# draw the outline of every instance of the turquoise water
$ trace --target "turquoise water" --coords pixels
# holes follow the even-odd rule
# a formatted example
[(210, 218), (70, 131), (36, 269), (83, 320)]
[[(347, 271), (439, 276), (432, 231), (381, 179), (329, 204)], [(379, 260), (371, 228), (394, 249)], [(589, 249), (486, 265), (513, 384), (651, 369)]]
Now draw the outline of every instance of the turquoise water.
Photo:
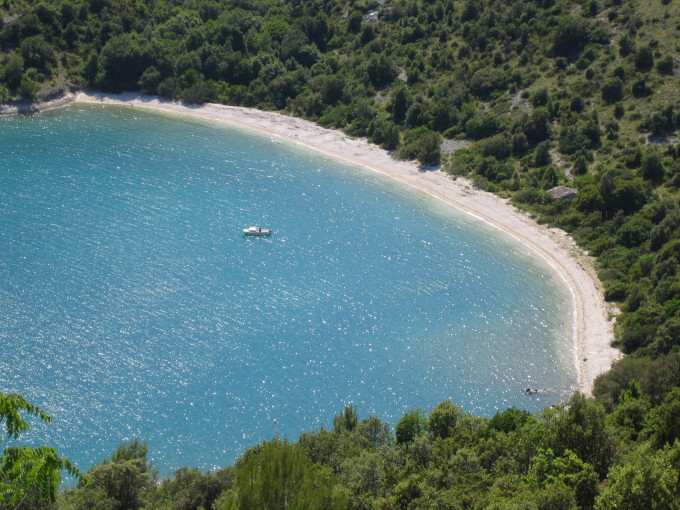
[[(72, 106), (59, 111), (0, 120), (0, 391), (21, 393), (54, 416), (50, 426), (37, 425), (27, 440), (56, 446), (82, 469), (108, 456), (122, 440), (138, 437), (149, 443), (152, 458), (163, 474), (183, 465), (208, 469), (228, 465), (247, 448), (274, 435), (274, 419), (280, 434), (294, 440), (303, 431), (332, 426), (332, 417), (346, 404), (356, 404), (361, 417), (374, 414), (394, 425), (406, 410), (429, 409), (448, 398), (468, 411), (488, 416), (509, 406), (536, 411), (565, 399), (576, 383), (568, 327), (569, 299), (557, 278), (526, 250), (485, 225), (383, 177), (300, 148), (206, 122), (188, 121), (124, 107)], [(271, 238), (245, 238), (240, 229), (258, 223), (275, 231)], [(541, 396), (523, 394), (526, 386), (549, 389)]]

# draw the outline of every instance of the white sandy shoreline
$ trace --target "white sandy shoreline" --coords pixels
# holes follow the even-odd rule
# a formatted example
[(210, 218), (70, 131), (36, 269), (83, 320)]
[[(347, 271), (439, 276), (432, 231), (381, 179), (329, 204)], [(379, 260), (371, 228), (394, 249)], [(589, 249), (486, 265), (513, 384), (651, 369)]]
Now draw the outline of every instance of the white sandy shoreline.
[[(609, 369), (613, 361), (620, 357), (620, 351), (612, 347), (613, 333), (610, 309), (604, 300), (602, 286), (589, 259), (564, 232), (540, 225), (505, 201), (492, 194), (474, 189), (468, 182), (462, 179), (455, 180), (440, 170), (422, 172), (415, 163), (394, 160), (387, 152), (362, 140), (351, 139), (342, 132), (323, 128), (304, 120), (279, 114), (247, 108), (210, 104), (197, 107), (136, 94), (111, 95), (107, 94), (78, 92), (31, 108), (29, 112), (61, 107), (72, 102), (127, 105), (221, 122), (233, 126), (265, 133), (305, 146), (378, 172), (422, 191), (501, 230), (521, 243), (551, 266), (564, 282), (571, 294), (573, 315), (572, 333), (574, 360), (581, 392), (591, 396), (595, 378)], [(2, 113), (17, 113), (17, 110), (5, 109)]]

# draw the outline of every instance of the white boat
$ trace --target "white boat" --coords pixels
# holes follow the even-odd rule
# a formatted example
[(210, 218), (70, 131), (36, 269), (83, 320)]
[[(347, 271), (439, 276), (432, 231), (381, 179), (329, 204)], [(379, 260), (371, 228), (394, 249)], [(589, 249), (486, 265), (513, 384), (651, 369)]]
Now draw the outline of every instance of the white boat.
[(268, 236), (272, 233), (270, 229), (265, 229), (261, 227), (251, 226), (251, 227), (243, 229), (244, 234), (247, 236)]

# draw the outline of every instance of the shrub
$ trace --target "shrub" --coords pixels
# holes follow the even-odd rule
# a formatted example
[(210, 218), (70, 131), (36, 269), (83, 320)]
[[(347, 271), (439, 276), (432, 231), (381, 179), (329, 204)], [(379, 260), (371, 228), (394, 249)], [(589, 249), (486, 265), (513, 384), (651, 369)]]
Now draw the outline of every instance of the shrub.
[(622, 119), (625, 113), (624, 107), (621, 103), (617, 103), (615, 106), (614, 111), (614, 115), (616, 119)]
[(387, 58), (383, 52), (379, 56), (374, 54), (369, 59), (358, 66), (357, 73), (366, 83), (376, 87), (381, 87), (389, 84), (397, 77), (398, 73), (392, 61)]
[(652, 91), (647, 87), (645, 79), (641, 78), (634, 83), (632, 87), (632, 92), (635, 98), (640, 98), (645, 97), (651, 94)]
[(396, 444), (404, 444), (412, 442), (417, 437), (423, 434), (427, 421), (424, 416), (422, 410), (418, 409), (406, 413), (397, 424), (395, 427)]
[(656, 68), (659, 73), (666, 75), (670, 75), (674, 74), (674, 62), (673, 58), (669, 55), (668, 55), (662, 59), (657, 63)]
[(552, 160), (550, 153), (550, 142), (544, 141), (539, 144), (536, 148), (534, 158), (534, 166), (539, 167), (545, 166), (550, 164)]
[(573, 154), (583, 147), (589, 144), (584, 135), (574, 126), (564, 126), (561, 130), (558, 144), (559, 150), (562, 154)]
[(547, 105), (550, 100), (550, 95), (548, 91), (547, 87), (543, 87), (531, 93), (531, 102), (534, 107), (543, 106)]
[(617, 232), (617, 238), (619, 243), (626, 247), (631, 248), (638, 246), (649, 239), (651, 228), (652, 230), (652, 222), (643, 218), (633, 218), (633, 219), (623, 224)]
[(610, 104), (614, 103), (622, 99), (623, 95), (623, 81), (618, 77), (613, 77), (603, 84), (601, 91), (603, 100)]
[(498, 134), (486, 139), (481, 142), (482, 150), (482, 154), (485, 156), (492, 156), (498, 160), (506, 159), (511, 154), (512, 150), (511, 142), (508, 136), (504, 134)]
[(661, 156), (657, 151), (648, 151), (643, 156), (640, 170), (643, 177), (644, 178), (651, 181), (659, 181), (664, 177), (665, 170)]
[(539, 107), (534, 110), (528, 118), (523, 123), (523, 130), (531, 144), (536, 144), (550, 137), (550, 115), (545, 107)]
[(151, 66), (146, 69), (138, 81), (138, 85), (143, 93), (150, 94), (154, 94), (157, 92), (157, 88), (161, 81), (161, 75), (155, 66)]
[(31, 101), (35, 99), (41, 87), (40, 84), (30, 78), (26, 72), (21, 80), (18, 88), (18, 92), (21, 96), (23, 98)]
[(517, 133), (512, 136), (512, 154), (516, 156), (522, 156), (527, 152), (528, 148), (528, 139), (524, 133)]
[(570, 110), (574, 112), (579, 113), (583, 111), (585, 107), (585, 105), (583, 99), (580, 95), (576, 95), (574, 96), (573, 96), (570, 102)]
[(438, 404), (430, 414), (426, 427), (428, 431), (433, 437), (440, 438), (445, 438), (452, 437), (458, 422), (464, 415), (462, 409), (449, 401), (445, 400)]
[(424, 127), (420, 127), (406, 132), (403, 143), (398, 152), (399, 157), (406, 159), (416, 159), (423, 164), (435, 164), (440, 162), (441, 156), (441, 151), (440, 147), (441, 141), (441, 135)]
[(564, 16), (559, 19), (558, 25), (555, 29), (552, 37), (554, 54), (558, 56), (569, 56), (579, 52), (585, 47), (589, 39), (589, 25), (587, 21), (580, 17), (568, 16)]
[(236, 469), (233, 488), (223, 494), (215, 508), (284, 508), (283, 502), (290, 508), (318, 508), (339, 509), (347, 507), (346, 495), (334, 489), (335, 477), (329, 468), (310, 462), (301, 446), (275, 440), (258, 445), (245, 453)]
[(498, 132), (500, 122), (497, 116), (493, 114), (488, 114), (480, 117), (476, 115), (466, 122), (464, 127), (467, 134), (470, 138), (479, 139), (493, 135)]
[(623, 57), (627, 56), (635, 51), (635, 46), (634, 41), (628, 35), (624, 34), (619, 40), (619, 55)]
[(471, 92), (478, 96), (486, 96), (496, 90), (505, 90), (507, 87), (507, 79), (502, 70), (493, 68), (484, 68), (475, 72), (471, 80), (470, 87)]
[(574, 160), (574, 165), (573, 163), (572, 171), (573, 175), (578, 176), (585, 175), (588, 171), (588, 163), (586, 157), (582, 154), (578, 154)]
[(484, 177), (489, 181), (496, 183), (500, 182), (511, 177), (512, 173), (511, 167), (505, 162), (496, 160), (495, 158), (487, 157), (480, 160), (476, 168), (476, 173)]
[(637, 69), (643, 71), (647, 71), (651, 70), (654, 64), (654, 60), (653, 51), (650, 46), (647, 45), (642, 47), (636, 52), (634, 60), (635, 65)]

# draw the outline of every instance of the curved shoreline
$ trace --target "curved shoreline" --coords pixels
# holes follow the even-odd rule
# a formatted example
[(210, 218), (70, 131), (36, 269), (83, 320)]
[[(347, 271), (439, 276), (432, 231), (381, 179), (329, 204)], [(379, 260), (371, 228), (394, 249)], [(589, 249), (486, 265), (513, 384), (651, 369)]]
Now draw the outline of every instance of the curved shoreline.
[[(504, 200), (492, 194), (475, 189), (464, 179), (454, 180), (442, 170), (421, 172), (415, 163), (395, 160), (384, 150), (363, 140), (352, 139), (340, 131), (326, 129), (303, 119), (247, 108), (212, 104), (192, 106), (134, 93), (110, 94), (77, 92), (67, 94), (61, 98), (32, 106), (26, 113), (58, 108), (74, 102), (101, 104), (126, 105), (215, 121), (239, 128), (269, 134), (380, 173), (404, 184), (418, 189), (500, 230), (515, 239), (544, 260), (560, 277), (569, 289), (572, 300), (572, 349), (580, 391), (591, 396), (595, 378), (610, 369), (612, 362), (621, 356), (620, 351), (610, 346), (613, 339), (613, 322), (609, 316), (611, 310), (604, 300), (602, 287), (591, 261), (563, 231), (542, 226)], [(19, 110), (4, 108), (0, 113), (23, 113)]]

